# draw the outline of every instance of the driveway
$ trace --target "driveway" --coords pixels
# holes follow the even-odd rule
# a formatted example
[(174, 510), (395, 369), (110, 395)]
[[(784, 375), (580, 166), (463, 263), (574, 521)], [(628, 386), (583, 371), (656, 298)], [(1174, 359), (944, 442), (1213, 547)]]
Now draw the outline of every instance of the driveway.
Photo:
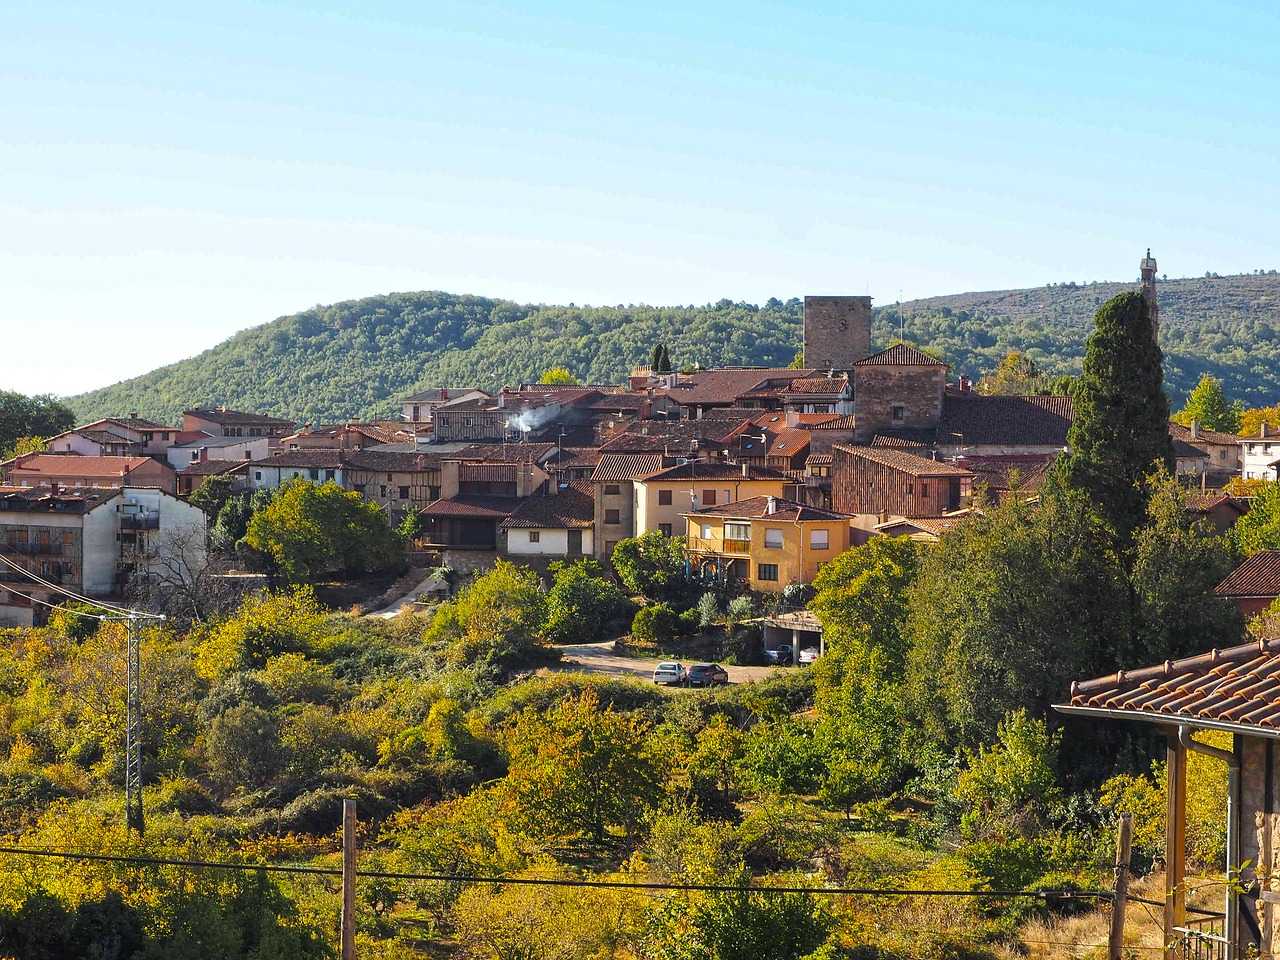
[[(613, 640), (599, 643), (566, 645), (556, 647), (562, 654), (561, 669), (571, 669), (622, 676), (634, 676), (650, 680), (657, 663), (673, 658), (642, 659), (614, 654)], [(792, 668), (765, 666), (736, 666), (730, 665), (725, 668), (729, 675), (730, 682), (735, 684), (759, 680), (779, 670), (796, 669)], [(681, 661), (687, 666), (702, 661), (690, 659)]]

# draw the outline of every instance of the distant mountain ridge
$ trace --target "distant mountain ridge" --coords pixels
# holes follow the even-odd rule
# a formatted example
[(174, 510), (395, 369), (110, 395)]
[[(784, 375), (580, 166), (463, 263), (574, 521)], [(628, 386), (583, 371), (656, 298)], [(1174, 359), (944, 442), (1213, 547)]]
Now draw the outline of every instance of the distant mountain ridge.
[[(549, 367), (564, 366), (586, 383), (621, 383), (633, 365), (647, 362), (656, 343), (666, 343), (674, 364), (786, 366), (801, 347), (803, 301), (770, 299), (763, 307), (726, 300), (700, 307), (591, 307), (528, 305), (475, 296), (422, 292), (380, 295), (309, 309), (239, 333), (208, 351), (132, 379), (67, 399), (82, 420), (134, 411), (162, 422), (176, 422), (183, 408), (214, 404), (313, 422), (397, 415), (399, 397), (430, 386), (461, 385), (490, 389), (538, 378)], [(1137, 283), (1092, 283), (949, 295), (878, 307), (873, 313), (873, 340), (881, 347), (900, 336), (941, 353), (957, 373), (976, 377), (991, 370), (1013, 348), (1029, 353), (1047, 374), (1078, 373), (1094, 312), (1103, 302)], [(1178, 406), (1205, 370), (1223, 379), (1228, 394), (1252, 406), (1276, 403), (1280, 388), (1280, 274), (1161, 281), (1159, 288), (1167, 389)]]

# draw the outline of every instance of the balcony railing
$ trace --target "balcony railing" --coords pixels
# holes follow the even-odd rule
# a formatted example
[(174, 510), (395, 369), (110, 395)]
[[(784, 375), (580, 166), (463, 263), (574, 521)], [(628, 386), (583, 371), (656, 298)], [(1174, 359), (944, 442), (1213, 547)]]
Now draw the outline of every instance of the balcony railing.
[(143, 530), (157, 530), (159, 527), (159, 515), (141, 515), (123, 514), (120, 518), (120, 525), (122, 529)]
[(1225, 916), (1221, 914), (1203, 914), (1205, 915), (1187, 919), (1184, 926), (1173, 928), (1179, 955), (1186, 960), (1227, 960), (1229, 942), (1224, 935)]
[(749, 555), (751, 551), (751, 540), (692, 537), (687, 540), (687, 549), (692, 552), (723, 554)]
[(74, 582), (59, 573), (34, 573), (15, 570), (0, 564), (0, 583), (13, 584), (35, 584), (41, 581), (54, 584), (62, 584), (66, 582)]
[(61, 556), (64, 551), (64, 545), (60, 543), (49, 543), (28, 542), (24, 543), (0, 543), (0, 553), (24, 555), (53, 556)]

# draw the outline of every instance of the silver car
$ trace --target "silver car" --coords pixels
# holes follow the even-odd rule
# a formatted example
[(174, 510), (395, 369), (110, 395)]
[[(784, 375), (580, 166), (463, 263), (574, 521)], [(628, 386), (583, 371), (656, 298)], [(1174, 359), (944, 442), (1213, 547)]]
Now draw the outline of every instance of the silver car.
[(671, 685), (685, 685), (687, 678), (687, 670), (680, 662), (666, 661), (658, 664), (653, 673), (653, 680), (654, 684), (664, 683)]

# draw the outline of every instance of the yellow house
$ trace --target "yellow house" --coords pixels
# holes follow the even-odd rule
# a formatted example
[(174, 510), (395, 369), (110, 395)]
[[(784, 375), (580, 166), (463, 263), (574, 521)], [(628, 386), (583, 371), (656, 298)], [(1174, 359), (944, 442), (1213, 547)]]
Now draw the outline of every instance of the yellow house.
[(684, 514), (687, 525), (686, 557), (690, 578), (709, 584), (732, 584), (763, 592), (779, 592), (789, 584), (810, 583), (821, 566), (851, 547), (851, 516), (772, 496), (758, 496), (722, 507), (718, 506)]
[(703, 461), (690, 461), (633, 479), (635, 502), (634, 516), (635, 537), (656, 529), (666, 536), (682, 533), (684, 528), (681, 518), (687, 513), (714, 506), (718, 507), (748, 499), (769, 496), (780, 497), (797, 488), (795, 481), (786, 474), (768, 467)]

